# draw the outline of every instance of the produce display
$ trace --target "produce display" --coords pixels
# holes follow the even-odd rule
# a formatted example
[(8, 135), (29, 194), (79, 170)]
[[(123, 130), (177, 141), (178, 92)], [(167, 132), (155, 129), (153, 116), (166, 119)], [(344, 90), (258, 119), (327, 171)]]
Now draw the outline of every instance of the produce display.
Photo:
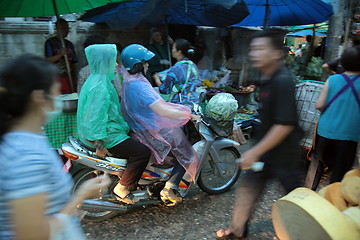
[(222, 89), (210, 88), (208, 89), (206, 94), (210, 94), (214, 95), (218, 93), (221, 93), (226, 92)]
[(224, 90), (228, 92), (235, 93), (250, 93), (255, 91), (256, 87), (254, 85), (250, 85), (246, 87), (244, 86), (239, 86), (232, 85), (224, 87)]
[(219, 93), (210, 99), (208, 103), (206, 108), (206, 112), (207, 116), (215, 120), (220, 121), (229, 121), (234, 119), (236, 112), (237, 114), (238, 104), (236, 100), (231, 94), (227, 93)]
[(226, 86), (223, 88), (212, 88), (211, 82), (207, 80), (204, 80), (203, 83), (204, 86), (208, 86), (207, 94), (214, 94), (223, 92), (236, 93), (250, 93), (254, 92), (256, 88), (254, 85), (250, 85), (246, 87), (242, 86), (236, 86), (234, 85)]
[(234, 118), (235, 121), (242, 121), (251, 119), (254, 118), (250, 115), (242, 113), (237, 113)]
[(213, 83), (209, 80), (208, 79), (204, 79), (203, 84), (202, 82), (202, 86), (211, 87), (213, 87)]
[(254, 85), (250, 85), (246, 87), (240, 86), (239, 87), (240, 92), (254, 92), (256, 87)]
[(256, 115), (259, 113), (255, 110), (251, 110), (243, 106), (241, 106), (238, 111), (239, 113), (243, 113), (251, 115)]

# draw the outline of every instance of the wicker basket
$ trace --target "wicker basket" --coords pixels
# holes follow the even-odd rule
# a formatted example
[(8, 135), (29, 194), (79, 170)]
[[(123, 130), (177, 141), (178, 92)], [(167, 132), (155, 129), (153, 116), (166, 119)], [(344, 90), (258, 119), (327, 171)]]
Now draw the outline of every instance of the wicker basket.
[(309, 80), (301, 81), (296, 85), (296, 101), (299, 121), (299, 125), (304, 132), (304, 137), (301, 141), (301, 145), (306, 148), (310, 148), (312, 144), (314, 129), (316, 121), (320, 118), (320, 111), (316, 110), (315, 104), (321, 92), (324, 82), (315, 81)]

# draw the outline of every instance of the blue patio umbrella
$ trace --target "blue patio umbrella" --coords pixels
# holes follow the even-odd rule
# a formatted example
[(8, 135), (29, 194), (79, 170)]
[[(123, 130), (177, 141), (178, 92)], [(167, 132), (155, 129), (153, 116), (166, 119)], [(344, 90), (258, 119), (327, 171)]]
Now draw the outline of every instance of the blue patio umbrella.
[(130, 29), (140, 25), (155, 25), (168, 23), (173, 24), (198, 25), (204, 26), (225, 27), (240, 21), (248, 15), (248, 11), (246, 6), (242, 0), (232, 1), (234, 4), (228, 5), (230, 1), (212, 0), (133, 0), (131, 1), (90, 10), (80, 18), (85, 21), (99, 23), (105, 23), (114, 29)]
[[(303, 37), (309, 35), (313, 35), (313, 30), (309, 29), (305, 30), (299, 31), (298, 32), (290, 33), (286, 34), (287, 37)], [(325, 36), (328, 36), (324, 33), (322, 33), (316, 30), (315, 32), (315, 36), (327, 37)]]
[(320, 0), (244, 0), (247, 6), (250, 14), (240, 22), (234, 25), (238, 27), (245, 26), (287, 26), (311, 24), (320, 23), (326, 21), (333, 13), (332, 6)]

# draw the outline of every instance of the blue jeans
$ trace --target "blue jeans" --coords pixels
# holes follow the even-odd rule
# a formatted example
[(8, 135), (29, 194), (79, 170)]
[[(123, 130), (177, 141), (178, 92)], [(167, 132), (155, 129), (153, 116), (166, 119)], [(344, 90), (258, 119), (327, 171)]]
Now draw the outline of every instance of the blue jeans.
[(174, 167), (170, 176), (170, 179), (166, 182), (166, 186), (164, 187), (177, 190), (180, 183), (183, 177), (186, 172), (186, 171), (181, 165), (179, 162), (177, 162)]

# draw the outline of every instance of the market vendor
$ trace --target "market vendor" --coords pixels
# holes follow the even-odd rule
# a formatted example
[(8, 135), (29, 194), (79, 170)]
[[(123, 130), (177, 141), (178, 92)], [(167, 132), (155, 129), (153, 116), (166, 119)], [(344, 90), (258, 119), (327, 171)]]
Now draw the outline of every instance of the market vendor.
[(171, 63), (169, 59), (169, 56), (171, 45), (168, 40), (164, 39), (164, 34), (159, 31), (155, 30), (152, 34), (151, 36), (150, 43), (148, 47), (149, 51), (153, 52), (156, 55), (151, 59), (149, 61), (149, 70), (146, 76), (152, 85), (155, 86), (155, 81), (152, 76), (156, 73), (163, 71), (167, 69), (171, 66)]
[[(56, 26), (57, 34), (53, 37), (46, 40), (45, 45), (45, 56), (48, 61), (53, 63), (57, 65), (60, 73), (61, 93), (64, 94), (75, 92), (75, 86), (73, 90), (71, 87), (76, 85), (76, 78), (75, 73), (76, 71), (75, 66), (78, 61), (77, 58), (74, 47), (71, 41), (64, 39), (65, 45), (66, 47), (62, 46), (61, 37), (66, 38), (69, 32), (69, 27), (68, 22), (64, 19), (57, 19)], [(72, 81), (72, 85), (70, 82), (69, 73), (65, 61), (65, 55), (67, 55), (69, 62), (70, 66), (70, 70)]]
[(156, 84), (159, 88), (160, 93), (165, 94), (170, 94), (170, 98), (169, 101), (175, 103), (182, 103), (188, 101), (199, 104), (199, 96), (197, 92), (196, 93), (196, 88), (201, 85), (201, 81), (199, 77), (199, 71), (195, 63), (191, 60), (195, 55), (195, 50), (187, 40), (183, 39), (177, 39), (174, 43), (172, 49), (172, 56), (177, 60), (176, 64), (166, 71), (166, 76), (162, 82), (159, 74), (155, 74), (154, 77)]

